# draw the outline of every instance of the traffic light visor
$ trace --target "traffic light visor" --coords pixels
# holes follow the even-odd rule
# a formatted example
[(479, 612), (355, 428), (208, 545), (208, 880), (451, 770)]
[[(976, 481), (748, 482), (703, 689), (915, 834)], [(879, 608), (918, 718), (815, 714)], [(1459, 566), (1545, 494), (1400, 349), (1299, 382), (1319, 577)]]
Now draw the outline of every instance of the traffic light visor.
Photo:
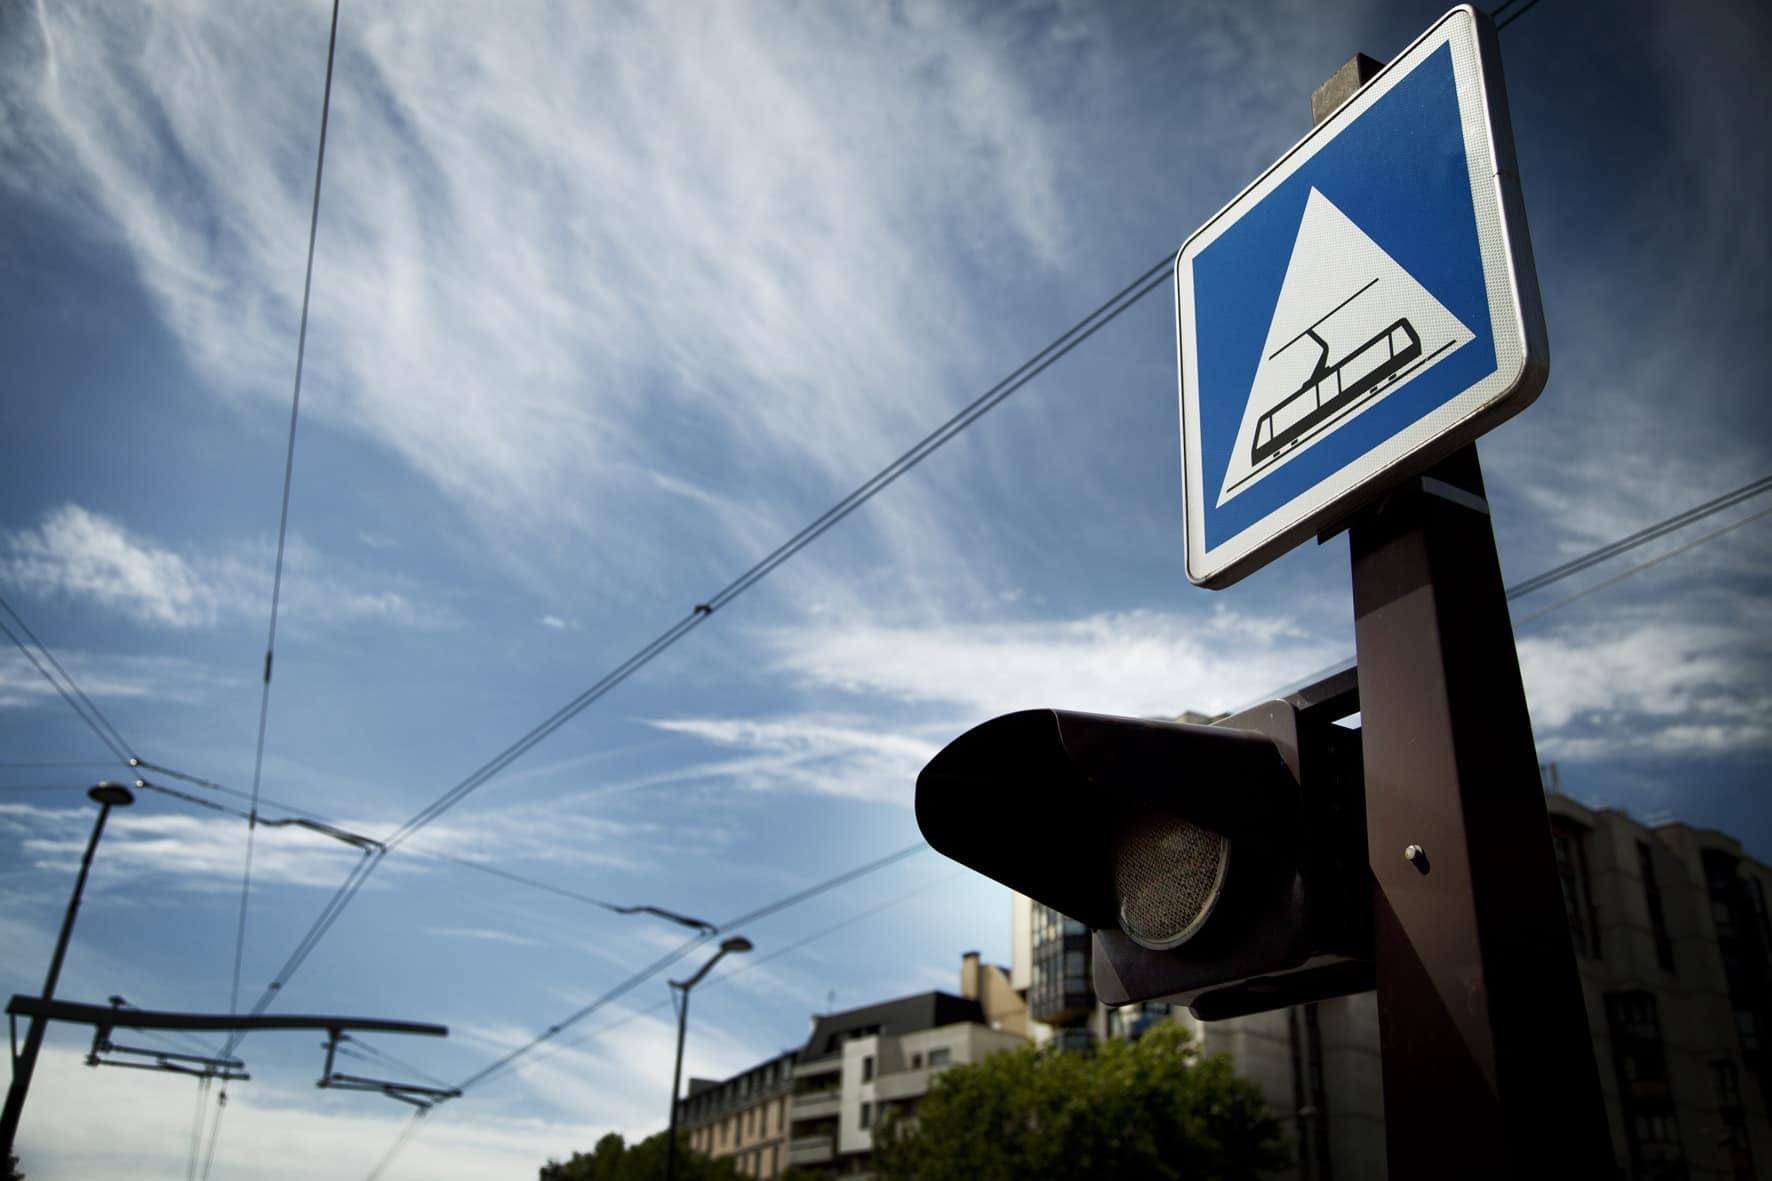
[(1008, 714), (982, 724), (951, 742), (924, 768), (917, 781), (916, 808), (921, 830), (935, 849), (1094, 928), (1123, 930), (1134, 942), (1157, 951), (1177, 947), (1199, 933), (1215, 911), (1241, 844), (1265, 843), (1297, 818), (1298, 783), (1271, 737), (1251, 731), (1042, 709)]

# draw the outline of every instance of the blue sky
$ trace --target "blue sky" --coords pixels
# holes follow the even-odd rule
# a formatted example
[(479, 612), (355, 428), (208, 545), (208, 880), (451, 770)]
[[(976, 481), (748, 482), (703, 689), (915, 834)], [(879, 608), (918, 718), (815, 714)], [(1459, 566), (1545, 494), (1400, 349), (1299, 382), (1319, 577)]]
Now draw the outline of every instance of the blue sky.
[[(659, 633), (1180, 242), (1307, 130), (1309, 92), (1357, 50), (1388, 59), (1441, 14), (1436, 4), (365, 5), (342, 5), (262, 792), (375, 837), (386, 834)], [(610, 913), (407, 850), (462, 856), (615, 903), (649, 903), (720, 922), (915, 842), (913, 775), (944, 741), (993, 714), (1033, 704), (1143, 714), (1235, 708), (1352, 653), (1345, 538), (1304, 547), (1223, 593), (1192, 589), (1183, 572), (1173, 307), (1155, 293), (393, 854), (282, 993), (276, 1008), (446, 1022), (448, 1041), (375, 1040), (424, 1072), (459, 1082), (682, 941), (680, 927)], [(0, 326), (7, 429), (0, 436), (0, 588), (143, 758), (242, 790), (250, 788), (330, 6), (36, 3), (0, 14)], [(1772, 471), (1772, 347), (1763, 5), (1542, 2), (1500, 36), (1554, 360), (1541, 400), (1481, 444), (1505, 575), (1512, 583)], [(1539, 751), (1579, 799), (1731, 831), (1772, 859), (1772, 613), (1768, 524), (1759, 520), (1519, 626)], [(686, 1072), (721, 1076), (800, 1042), (812, 1012), (955, 983), (963, 950), (1008, 961), (1007, 894), (925, 852), (745, 928), (758, 950), (697, 990)], [(245, 823), (148, 793), (107, 832), (62, 982), (63, 996), (203, 1012), (229, 1007)], [(386, 1176), (519, 1177), (611, 1130), (646, 1135), (665, 1118), (673, 1023), (660, 977), (431, 1117)], [(0, 652), (0, 986), (35, 990), (92, 816), (79, 788), (126, 772), (15, 651)], [(20, 1145), (31, 1177), (179, 1176), (188, 1165), (194, 1085), (176, 1077), (80, 1067), (81, 1032), (56, 1029), (40, 1066)], [(216, 1176), (367, 1175), (401, 1132), (405, 1109), (377, 1096), (315, 1091), (321, 1049), (305, 1034), (254, 1036), (216, 1143)], [(256, 999), (358, 856), (337, 841), (285, 828), (258, 830), (240, 996)], [(1514, 604), (1518, 619), (1765, 507), (1754, 501)]]

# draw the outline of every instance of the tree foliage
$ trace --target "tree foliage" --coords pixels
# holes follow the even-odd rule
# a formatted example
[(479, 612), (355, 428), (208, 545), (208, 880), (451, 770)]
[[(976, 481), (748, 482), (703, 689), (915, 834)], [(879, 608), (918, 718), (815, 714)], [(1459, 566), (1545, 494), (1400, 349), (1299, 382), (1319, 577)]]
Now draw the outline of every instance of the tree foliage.
[(1252, 1181), (1264, 1171), (1288, 1165), (1291, 1155), (1258, 1088), (1233, 1074), (1226, 1056), (1201, 1057), (1181, 1026), (1166, 1022), (1133, 1042), (1111, 1041), (1086, 1054), (1030, 1047), (944, 1072), (910, 1119), (888, 1119), (875, 1136), (876, 1167), (881, 1181), (1023, 1181), (1047, 1178), (1111, 1177), (1128, 1181)]
[[(575, 1153), (565, 1162), (550, 1161), (540, 1169), (540, 1181), (662, 1181), (665, 1171), (666, 1133), (661, 1132), (631, 1146), (616, 1132), (601, 1137), (590, 1154)], [(741, 1176), (730, 1159), (716, 1160), (691, 1150), (685, 1137), (679, 1133), (674, 1171), (676, 1181), (737, 1181)]]

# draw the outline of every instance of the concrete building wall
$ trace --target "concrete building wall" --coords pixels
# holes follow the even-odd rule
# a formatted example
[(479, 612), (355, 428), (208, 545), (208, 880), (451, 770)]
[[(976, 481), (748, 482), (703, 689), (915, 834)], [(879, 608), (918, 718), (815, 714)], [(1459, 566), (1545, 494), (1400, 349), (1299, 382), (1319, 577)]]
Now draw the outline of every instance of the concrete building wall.
[(794, 1055), (791, 1051), (723, 1081), (691, 1079), (688, 1096), (679, 1103), (679, 1128), (692, 1150), (717, 1159), (732, 1158), (742, 1176), (772, 1179), (787, 1167), (787, 1143), (790, 1118)]
[(1013, 985), (1009, 972), (1000, 966), (982, 963), (978, 952), (963, 953), (961, 976), (961, 996), (979, 1001), (988, 1025), (992, 1028), (1026, 1038), (1028, 1021), (1026, 1001)]

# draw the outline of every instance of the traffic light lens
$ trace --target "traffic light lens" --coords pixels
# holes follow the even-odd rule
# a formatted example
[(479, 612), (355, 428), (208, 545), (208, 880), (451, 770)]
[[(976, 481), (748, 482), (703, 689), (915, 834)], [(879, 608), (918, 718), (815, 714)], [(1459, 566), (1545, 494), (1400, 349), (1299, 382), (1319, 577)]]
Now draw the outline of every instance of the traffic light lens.
[(1114, 880), (1119, 899), (1121, 929), (1135, 942), (1151, 950), (1169, 950), (1191, 939), (1207, 921), (1222, 892), (1230, 853), (1230, 841), (1215, 832), (1174, 817), (1152, 817), (1123, 831), (1114, 856)]

